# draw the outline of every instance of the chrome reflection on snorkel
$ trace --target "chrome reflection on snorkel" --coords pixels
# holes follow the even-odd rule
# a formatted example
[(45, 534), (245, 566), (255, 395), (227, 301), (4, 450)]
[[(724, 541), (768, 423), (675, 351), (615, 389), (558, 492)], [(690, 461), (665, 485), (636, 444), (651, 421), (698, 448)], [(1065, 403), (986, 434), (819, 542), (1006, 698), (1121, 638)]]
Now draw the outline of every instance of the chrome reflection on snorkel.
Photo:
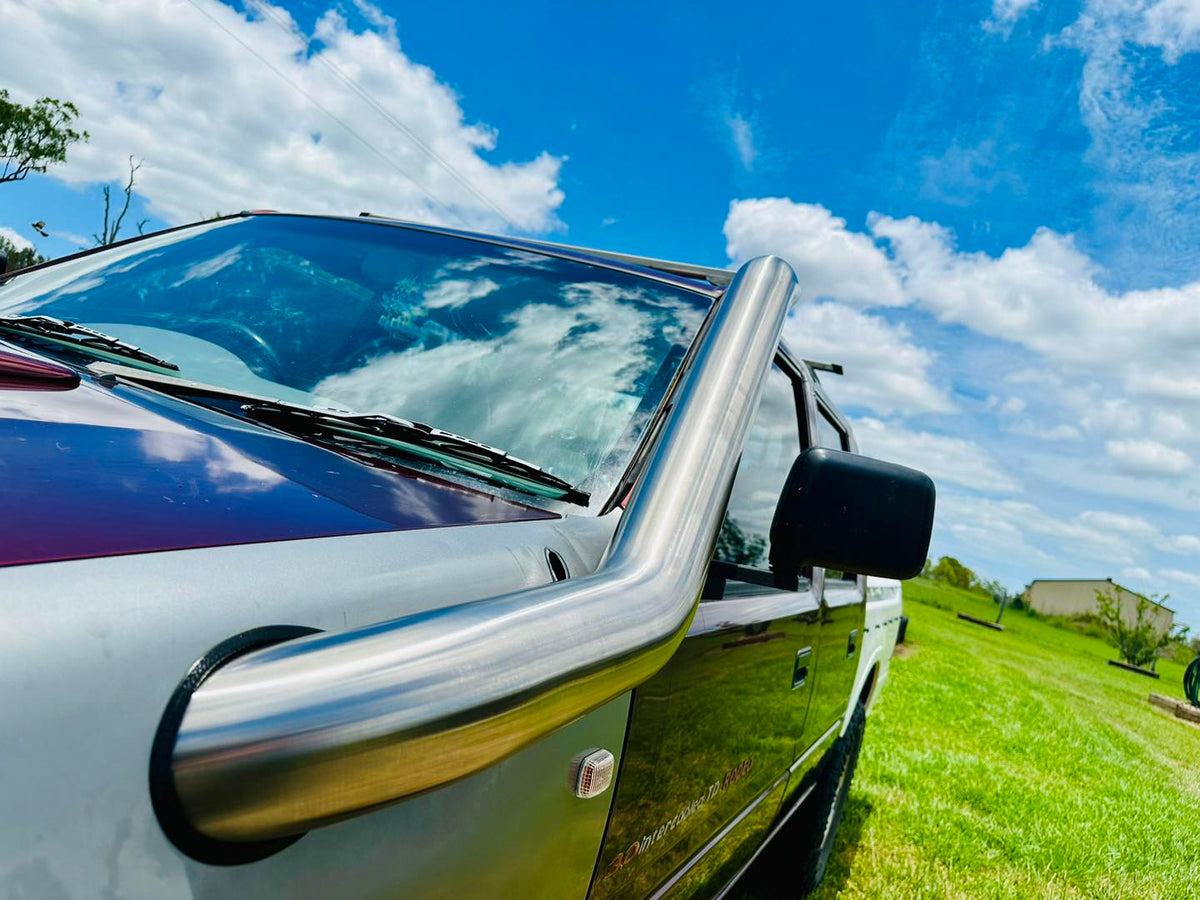
[(671, 657), (692, 619), (723, 514), (725, 499), (796, 285), (791, 268), (775, 257), (763, 257), (743, 265), (709, 319), (662, 430), (604, 559), (594, 574), (338, 634), (317, 634), (239, 656), (214, 672), (193, 693), (180, 724), (171, 765), (179, 806), (191, 827), (211, 839), (233, 842), (259, 841), (297, 834), (442, 785), (482, 769), (645, 681)]

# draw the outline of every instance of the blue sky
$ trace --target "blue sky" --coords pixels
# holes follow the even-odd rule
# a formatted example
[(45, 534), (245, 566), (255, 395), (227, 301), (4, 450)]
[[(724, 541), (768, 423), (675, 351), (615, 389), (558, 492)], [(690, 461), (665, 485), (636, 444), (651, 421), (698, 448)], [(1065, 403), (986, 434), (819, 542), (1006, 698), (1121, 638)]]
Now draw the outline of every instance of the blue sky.
[[(1017, 589), (1034, 577), (1109, 576), (1142, 591), (1167, 592), (1185, 620), (1200, 624), (1200, 185), (1200, 0), (1108, 0), (764, 5), (732, 17), (728, 4), (462, 4), (380, 4), (326, 0), (225, 5), (213, 0), (128, 0), (122, 4), (1, 0), (0, 80), (19, 100), (43, 93), (77, 101), (93, 140), (50, 174), (0, 188), (0, 223), (49, 254), (67, 253), (100, 226), (99, 184), (119, 178), (129, 154), (145, 161), (129, 223), (144, 217), (153, 228), (243, 208), (384, 212), (725, 266), (767, 251), (788, 257), (808, 291), (787, 332), (803, 353), (846, 363), (847, 374), (829, 387), (856, 422), (862, 449), (930, 470), (941, 499), (934, 547)], [(44, 240), (27, 225), (44, 219), (53, 237)]]

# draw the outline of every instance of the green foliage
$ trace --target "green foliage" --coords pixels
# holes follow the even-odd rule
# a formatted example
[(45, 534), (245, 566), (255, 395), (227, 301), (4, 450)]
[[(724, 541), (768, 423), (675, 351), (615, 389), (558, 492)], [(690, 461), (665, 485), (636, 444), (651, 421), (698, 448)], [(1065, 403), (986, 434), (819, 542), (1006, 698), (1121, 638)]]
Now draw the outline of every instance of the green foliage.
[(734, 518), (727, 516), (719, 534), (715, 550), (715, 557), (720, 560), (738, 565), (755, 566), (762, 564), (767, 542), (760, 536), (748, 537)]
[(68, 147), (76, 142), (89, 140), (88, 133), (71, 127), (78, 115), (78, 110), (72, 103), (47, 97), (41, 98), (28, 107), (11, 101), (7, 90), (0, 89), (0, 159), (4, 162), (0, 173), (0, 183), (24, 179), (30, 172), (43, 173), (49, 165), (65, 162)]
[(1042, 622), (1051, 627), (1073, 632), (1111, 644), (1108, 631), (1097, 615), (1087, 613), (1069, 616), (1054, 616), (1044, 615), (1031, 608), (1025, 611), (1028, 617)]
[(1164, 658), (1168, 658), (1181, 665), (1187, 666), (1196, 655), (1183, 639), (1178, 640), (1174, 640), (1164, 649), (1163, 654)]
[(8, 239), (0, 235), (0, 255), (6, 256), (8, 272), (46, 262), (48, 260), (31, 247), (19, 248)]
[(992, 579), (980, 578), (977, 577), (976, 583), (972, 587), (982, 593), (992, 598), (995, 603), (1005, 603), (1009, 602), (1013, 599), (1006, 588), (998, 580)]
[[(1153, 665), (1163, 649), (1182, 639), (1188, 630), (1186, 626), (1160, 631), (1154, 619), (1147, 616), (1152, 605), (1151, 600), (1138, 595), (1132, 624), (1124, 620), (1122, 599), (1106, 590), (1097, 589), (1095, 593), (1101, 622), (1125, 661), (1134, 666), (1144, 667)], [(1169, 595), (1154, 596), (1154, 600), (1162, 606), (1169, 599)]]
[(931, 574), (933, 578), (950, 586), (962, 589), (970, 589), (977, 581), (977, 577), (973, 571), (953, 557), (943, 556), (933, 568)]
[[(943, 555), (935, 565), (927, 558), (920, 577), (941, 582), (949, 586), (974, 592), (989, 597), (996, 603), (1014, 603), (1017, 595), (1011, 595), (1001, 582), (995, 579), (983, 578), (954, 557)], [(1021, 604), (1014, 604), (1019, 608)]]

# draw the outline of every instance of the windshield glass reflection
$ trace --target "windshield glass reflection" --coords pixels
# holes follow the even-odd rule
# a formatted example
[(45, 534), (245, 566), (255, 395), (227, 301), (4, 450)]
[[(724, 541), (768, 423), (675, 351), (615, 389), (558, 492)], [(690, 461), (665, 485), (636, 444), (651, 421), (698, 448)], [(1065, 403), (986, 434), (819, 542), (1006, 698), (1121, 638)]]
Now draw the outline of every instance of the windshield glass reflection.
[(533, 462), (566, 480), (601, 494), (612, 482), (660, 401), (711, 301), (707, 296), (646, 278), (475, 241), (373, 223), (282, 217), (259, 217), (204, 224), (34, 272), (0, 287), (0, 315), (48, 315), (99, 328), (179, 366), (181, 377), (251, 394), (356, 412), (387, 413), (471, 437)]

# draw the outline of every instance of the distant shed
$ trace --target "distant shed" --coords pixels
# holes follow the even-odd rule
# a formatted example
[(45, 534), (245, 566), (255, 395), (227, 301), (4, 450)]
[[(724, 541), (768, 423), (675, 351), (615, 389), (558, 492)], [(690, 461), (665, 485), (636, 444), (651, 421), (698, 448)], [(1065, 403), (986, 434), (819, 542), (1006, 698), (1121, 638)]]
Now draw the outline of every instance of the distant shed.
[(1096, 594), (1099, 590), (1117, 599), (1120, 604), (1122, 619), (1131, 626), (1136, 620), (1136, 610), (1139, 599), (1146, 599), (1151, 604), (1147, 614), (1162, 634), (1174, 626), (1174, 611), (1154, 601), (1113, 582), (1111, 578), (1100, 579), (1037, 579), (1029, 584), (1021, 597), (1027, 606), (1042, 614), (1056, 616), (1097, 615), (1099, 611)]

